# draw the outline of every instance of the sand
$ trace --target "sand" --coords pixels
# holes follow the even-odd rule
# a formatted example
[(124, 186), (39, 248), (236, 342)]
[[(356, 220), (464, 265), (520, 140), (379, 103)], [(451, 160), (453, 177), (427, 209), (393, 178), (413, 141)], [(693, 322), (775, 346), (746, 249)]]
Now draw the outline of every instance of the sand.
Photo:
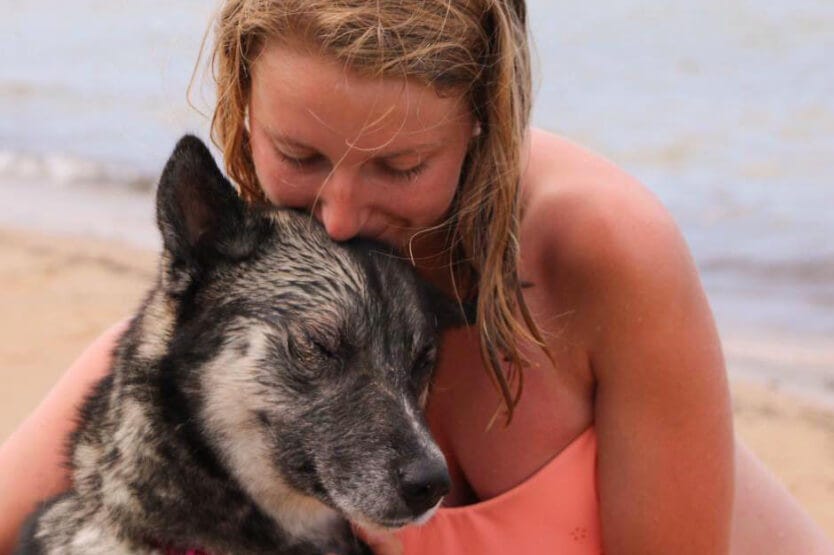
[[(35, 406), (62, 372), (84, 347), (105, 328), (129, 315), (135, 310), (154, 277), (156, 258), (152, 252), (109, 242), (53, 236), (0, 228), (0, 353), (0, 438), (5, 438)], [(814, 401), (787, 393), (779, 384), (736, 379), (732, 383), (736, 430), (738, 434), (790, 490), (830, 537), (834, 537), (834, 410)]]

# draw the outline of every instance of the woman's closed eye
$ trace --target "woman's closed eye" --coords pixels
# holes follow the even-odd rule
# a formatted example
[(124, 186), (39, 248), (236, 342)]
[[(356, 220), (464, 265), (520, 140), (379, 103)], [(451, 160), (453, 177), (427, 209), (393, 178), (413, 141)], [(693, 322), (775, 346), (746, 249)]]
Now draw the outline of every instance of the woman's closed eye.
[(425, 168), (425, 162), (420, 162), (414, 166), (402, 169), (392, 167), (384, 163), (379, 164), (380, 169), (385, 173), (397, 179), (412, 180), (419, 176)]
[(313, 167), (324, 162), (325, 160), (323, 156), (319, 154), (315, 154), (306, 156), (298, 157), (284, 153), (279, 150), (277, 152), (281, 160), (300, 169), (305, 169)]
[[(280, 159), (287, 164), (291, 165), (294, 169), (307, 171), (320, 170), (327, 162), (326, 158), (320, 154), (314, 154), (303, 156), (295, 156), (276, 150)], [(380, 172), (389, 177), (402, 180), (409, 181), (414, 179), (420, 175), (426, 167), (426, 163), (422, 161), (410, 167), (404, 168), (394, 167), (383, 161), (375, 161), (374, 165)]]

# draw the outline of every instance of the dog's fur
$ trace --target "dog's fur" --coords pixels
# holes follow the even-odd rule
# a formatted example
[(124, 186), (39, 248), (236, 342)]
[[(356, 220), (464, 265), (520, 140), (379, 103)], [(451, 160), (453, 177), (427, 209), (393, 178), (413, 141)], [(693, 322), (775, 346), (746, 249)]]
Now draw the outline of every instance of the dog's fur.
[(368, 243), (334, 244), (309, 215), (287, 210), (251, 209), (242, 203), (200, 140), (187, 136), (179, 142), (162, 175), (157, 195), (157, 217), (164, 245), (157, 282), (117, 346), (112, 371), (86, 400), (69, 447), (74, 489), (44, 504), (28, 523), (21, 542), (20, 553), (71, 554), (164, 553), (168, 549), (200, 548), (214, 555), (261, 553), (303, 554), (365, 553), (368, 548), (353, 536), (347, 522), (395, 528), (427, 517), (449, 487), (445, 463), (420, 414), (419, 397), (425, 393), (435, 357), (438, 327), (433, 311), (438, 301), (420, 284), (406, 263)]

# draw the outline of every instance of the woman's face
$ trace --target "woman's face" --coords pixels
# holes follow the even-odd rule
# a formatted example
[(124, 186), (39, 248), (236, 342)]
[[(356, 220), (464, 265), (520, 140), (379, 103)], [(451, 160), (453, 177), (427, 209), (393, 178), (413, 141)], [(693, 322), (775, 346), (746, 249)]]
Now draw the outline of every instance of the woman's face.
[(462, 96), (439, 97), (432, 88), (409, 81), (391, 78), (373, 79), (355, 74), (334, 61), (298, 49), (276, 46), (266, 48), (252, 66), (252, 87), (248, 121), (256, 175), (268, 199), (276, 205), (310, 210), (334, 240), (341, 241), (357, 236), (379, 240), (397, 247), (405, 246), (414, 233), (440, 223), (448, 211), (458, 185), (462, 164), (472, 133), (474, 120)]

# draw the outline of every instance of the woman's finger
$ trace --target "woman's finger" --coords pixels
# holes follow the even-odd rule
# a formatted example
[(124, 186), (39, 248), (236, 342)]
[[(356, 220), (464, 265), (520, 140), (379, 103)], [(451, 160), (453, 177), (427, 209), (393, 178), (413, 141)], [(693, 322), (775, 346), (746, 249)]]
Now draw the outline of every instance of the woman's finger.
[(385, 532), (369, 531), (354, 525), (354, 529), (358, 537), (364, 541), (371, 549), (375, 555), (403, 555), (404, 549), (402, 544), (399, 539), (393, 533)]

